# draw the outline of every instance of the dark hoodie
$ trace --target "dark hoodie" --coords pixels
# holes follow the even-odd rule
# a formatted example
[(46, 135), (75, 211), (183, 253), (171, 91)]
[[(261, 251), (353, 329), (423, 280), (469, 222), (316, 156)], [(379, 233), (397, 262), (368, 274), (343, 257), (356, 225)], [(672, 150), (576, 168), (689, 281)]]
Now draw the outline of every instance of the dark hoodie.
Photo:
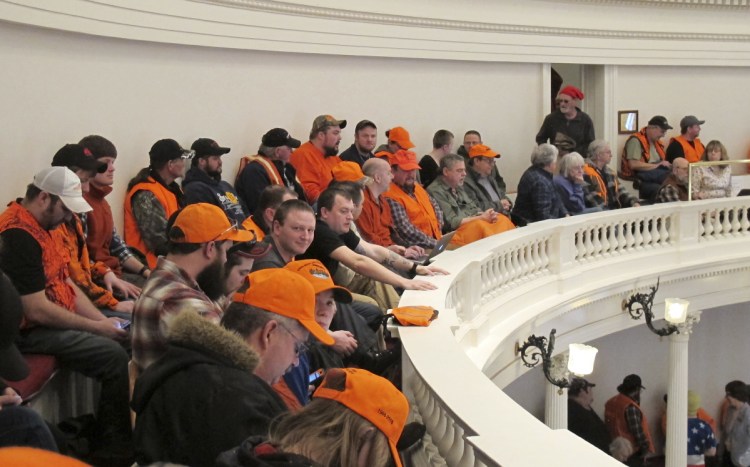
[(316, 467), (318, 464), (313, 463), (308, 459), (300, 455), (285, 453), (278, 451), (275, 446), (268, 443), (261, 437), (250, 437), (239, 446), (229, 451), (222, 453), (217, 460), (216, 467), (274, 467), (278, 466), (295, 467)]
[(213, 204), (223, 209), (230, 221), (236, 221), (239, 225), (246, 219), (247, 213), (234, 188), (226, 181), (212, 177), (204, 171), (194, 165), (186, 174), (183, 180), (182, 186), (185, 196), (186, 204), (205, 203)]
[(170, 344), (165, 355), (145, 370), (137, 379), (131, 404), (137, 415), (134, 437), (137, 463), (144, 464), (162, 461), (188, 465), (195, 467), (212, 466), (220, 453), (240, 444), (246, 438), (253, 435), (267, 435), (270, 420), (287, 411), (285, 404), (267, 383), (252, 373), (258, 362), (258, 356), (240, 337), (186, 309), (169, 323), (168, 340)]

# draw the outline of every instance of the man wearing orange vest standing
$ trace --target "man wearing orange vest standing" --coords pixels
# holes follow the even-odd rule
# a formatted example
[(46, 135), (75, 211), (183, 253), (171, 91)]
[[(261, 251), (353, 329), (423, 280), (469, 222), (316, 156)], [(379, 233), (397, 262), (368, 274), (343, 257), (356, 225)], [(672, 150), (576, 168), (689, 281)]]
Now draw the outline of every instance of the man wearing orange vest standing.
[(672, 163), (675, 158), (681, 157), (685, 158), (689, 163), (699, 162), (705, 150), (704, 146), (698, 137), (701, 130), (701, 125), (706, 122), (692, 115), (684, 117), (680, 122), (681, 135), (670, 139), (666, 152), (667, 160)]
[(167, 246), (167, 222), (170, 216), (184, 205), (183, 193), (175, 179), (183, 177), (185, 170), (185, 160), (193, 158), (194, 152), (183, 149), (174, 139), (161, 139), (153, 145), (149, 153), (150, 165), (139, 172), (129, 183), (124, 205), (125, 242), (131, 247), (136, 249), (146, 257), (150, 269), (155, 268), (158, 256), (166, 254)]
[(645, 389), (639, 376), (634, 373), (625, 377), (622, 383), (617, 388), (619, 394), (608, 400), (605, 405), (605, 423), (613, 440), (619, 437), (627, 439), (632, 445), (633, 453), (626, 463), (629, 467), (636, 467), (644, 465), (645, 457), (650, 453), (654, 453), (654, 447), (647, 420), (640, 407), (640, 395), (641, 389)]
[(669, 125), (666, 118), (662, 116), (655, 116), (649, 120), (648, 125), (638, 132), (631, 135), (626, 142), (621, 159), (621, 166), (620, 175), (625, 178), (633, 177), (640, 183), (639, 192), (640, 198), (652, 201), (661, 184), (670, 173), (671, 163), (667, 161), (663, 143), (661, 141), (667, 130), (674, 128)]
[(333, 178), (331, 171), (333, 167), (341, 162), (338, 153), (341, 136), (341, 130), (346, 127), (347, 120), (337, 120), (330, 115), (320, 115), (314, 120), (310, 134), (310, 140), (299, 147), (291, 156), (291, 163), (297, 171), (297, 175), (302, 185), (308, 202), (315, 205), (321, 192), (327, 188)]
[(416, 160), (416, 153), (399, 149), (390, 159), (393, 173), (393, 181), (390, 188), (384, 195), (390, 206), (394, 230), (406, 245), (417, 245), (424, 248), (433, 248), (442, 235), (443, 214), (438, 204), (416, 180), (417, 171), (420, 167)]
[(305, 200), (304, 191), (297, 177), (295, 168), (289, 163), (293, 149), (299, 148), (301, 144), (299, 140), (293, 138), (284, 128), (274, 128), (264, 134), (256, 156), (246, 156), (242, 158), (235, 183), (235, 188), (239, 196), (248, 208), (248, 212), (252, 213), (256, 211), (262, 193), (267, 186), (280, 185), (296, 192), (299, 199)]

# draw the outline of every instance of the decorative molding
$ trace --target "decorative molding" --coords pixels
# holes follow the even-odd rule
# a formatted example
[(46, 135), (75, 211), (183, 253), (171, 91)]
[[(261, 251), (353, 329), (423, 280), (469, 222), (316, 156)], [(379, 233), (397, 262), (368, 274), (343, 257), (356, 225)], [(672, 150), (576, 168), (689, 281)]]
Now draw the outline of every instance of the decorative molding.
[[(462, 31), (505, 33), (516, 34), (530, 34), (543, 36), (583, 37), (613, 39), (630, 39), (690, 41), (715, 41), (746, 42), (750, 41), (750, 34), (708, 34), (704, 33), (642, 32), (577, 28), (551, 27), (451, 20), (376, 13), (296, 4), (271, 0), (188, 0), (193, 2), (219, 5), (265, 12), (311, 17), (322, 19), (351, 21), (394, 26), (404, 26)], [(664, 3), (670, 0), (610, 0), (613, 1), (631, 3)], [(601, 3), (609, 3), (605, 0), (573, 0)], [(677, 0), (691, 6), (693, 0)], [(733, 0), (713, 0), (730, 2)], [(750, 0), (740, 0), (746, 2)]]
[(703, 8), (710, 9), (750, 9), (750, 0), (564, 0), (564, 1), (580, 3), (592, 3), (608, 5), (609, 4), (646, 6), (657, 7), (668, 7), (672, 8), (677, 7)]

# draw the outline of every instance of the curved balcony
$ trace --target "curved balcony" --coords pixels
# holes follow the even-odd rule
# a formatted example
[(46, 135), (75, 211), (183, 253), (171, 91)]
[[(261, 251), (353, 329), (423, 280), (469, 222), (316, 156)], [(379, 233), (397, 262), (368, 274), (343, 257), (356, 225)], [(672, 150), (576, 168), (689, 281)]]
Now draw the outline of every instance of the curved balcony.
[(664, 310), (659, 297), (677, 296), (691, 301), (691, 308), (709, 308), (750, 301), (750, 251), (747, 247), (750, 236), (750, 197), (656, 205), (542, 222), (475, 243), (438, 257), (436, 264), (451, 271), (451, 276), (434, 278), (440, 289), (429, 292), (408, 291), (402, 296), (401, 305), (430, 305), (441, 311), (439, 319), (426, 328), (399, 328), (405, 354), (404, 386), (417, 417), (424, 420), (433, 444), (425, 453), (433, 464), (455, 466), (622, 465), (566, 430), (552, 430), (523, 409), (501, 390), (526, 371), (513, 347), (533, 334), (547, 336), (552, 328), (558, 329), (556, 350), (565, 350), (570, 342), (586, 342), (642, 323), (622, 311), (622, 301), (635, 290), (644, 291), (660, 278), (661, 285), (653, 310)]

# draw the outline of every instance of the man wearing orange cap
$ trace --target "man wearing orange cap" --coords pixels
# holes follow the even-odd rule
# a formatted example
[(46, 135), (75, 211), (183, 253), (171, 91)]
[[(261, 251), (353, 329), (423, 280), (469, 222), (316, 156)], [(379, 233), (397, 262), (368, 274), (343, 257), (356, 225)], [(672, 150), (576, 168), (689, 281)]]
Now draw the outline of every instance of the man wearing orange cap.
[(312, 285), (298, 274), (282, 269), (269, 269), (251, 273), (227, 310), (219, 327), (186, 311), (170, 319), (167, 350), (163, 357), (142, 373), (136, 383), (132, 404), (138, 415), (135, 428), (136, 460), (143, 465), (161, 461), (194, 466), (212, 466), (220, 453), (237, 445), (248, 436), (267, 434), (271, 420), (286, 412), (285, 404), (270, 386), (296, 365), (310, 335), (329, 346), (334, 340), (315, 322), (315, 293)]
[(454, 136), (449, 130), (441, 129), (436, 132), (433, 137), (433, 149), (431, 153), (423, 156), (419, 163), (420, 167), (419, 173), (422, 186), (427, 187), (440, 175), (439, 164), (443, 157), (453, 152), (453, 146)]
[(577, 152), (585, 155), (589, 144), (596, 138), (592, 119), (577, 106), (584, 99), (584, 95), (580, 89), (571, 85), (567, 85), (558, 94), (556, 101), (558, 108), (546, 116), (536, 138), (537, 145), (548, 142), (556, 146), (562, 156), (570, 152)]
[(464, 190), (477, 204), (481, 210), (492, 209), (499, 213), (509, 214), (512, 207), (512, 203), (506, 194), (506, 186), (504, 180), (498, 174), (496, 178), (491, 175), (496, 167), (495, 160), (502, 156), (483, 144), (472, 145), (468, 152), (468, 166), (467, 175), (464, 182)]
[(439, 203), (443, 212), (446, 226), (450, 230), (457, 230), (450, 245), (461, 246), (486, 237), (515, 228), (507, 216), (500, 215), (491, 208), (482, 211), (472, 198), (462, 189), (466, 175), (464, 158), (455, 154), (450, 154), (442, 158), (440, 165), (441, 175), (432, 183), (428, 189), (429, 194)]
[(341, 130), (347, 126), (347, 120), (338, 120), (330, 115), (319, 115), (313, 122), (309, 141), (301, 145), (291, 156), (291, 163), (297, 171), (297, 176), (301, 183), (308, 202), (314, 204), (320, 194), (328, 185), (332, 179), (331, 169), (342, 161), (338, 155), (341, 138)]
[(381, 157), (387, 153), (394, 154), (400, 150), (409, 150), (415, 147), (414, 143), (411, 141), (409, 132), (405, 128), (398, 126), (385, 131), (385, 134), (387, 138), (387, 143), (378, 147), (375, 153), (375, 157)]
[(132, 358), (140, 369), (145, 369), (165, 353), (166, 347), (165, 330), (167, 326), (166, 317), (186, 311), (196, 313), (213, 322), (218, 322), (221, 316), (221, 308), (213, 301), (218, 299), (224, 294), (224, 267), (227, 251), (232, 245), (232, 241), (245, 242), (253, 239), (252, 234), (230, 223), (221, 208), (207, 203), (196, 203), (188, 206), (177, 213), (168, 229), (169, 245), (166, 257), (159, 258), (156, 268), (148, 279), (134, 307)]
[(442, 237), (443, 214), (438, 204), (416, 180), (417, 170), (421, 167), (417, 164), (415, 152), (399, 150), (391, 158), (390, 162), (393, 173), (393, 181), (389, 189), (384, 195), (390, 206), (394, 229), (405, 245), (417, 245), (424, 248), (433, 248), (437, 240)]

